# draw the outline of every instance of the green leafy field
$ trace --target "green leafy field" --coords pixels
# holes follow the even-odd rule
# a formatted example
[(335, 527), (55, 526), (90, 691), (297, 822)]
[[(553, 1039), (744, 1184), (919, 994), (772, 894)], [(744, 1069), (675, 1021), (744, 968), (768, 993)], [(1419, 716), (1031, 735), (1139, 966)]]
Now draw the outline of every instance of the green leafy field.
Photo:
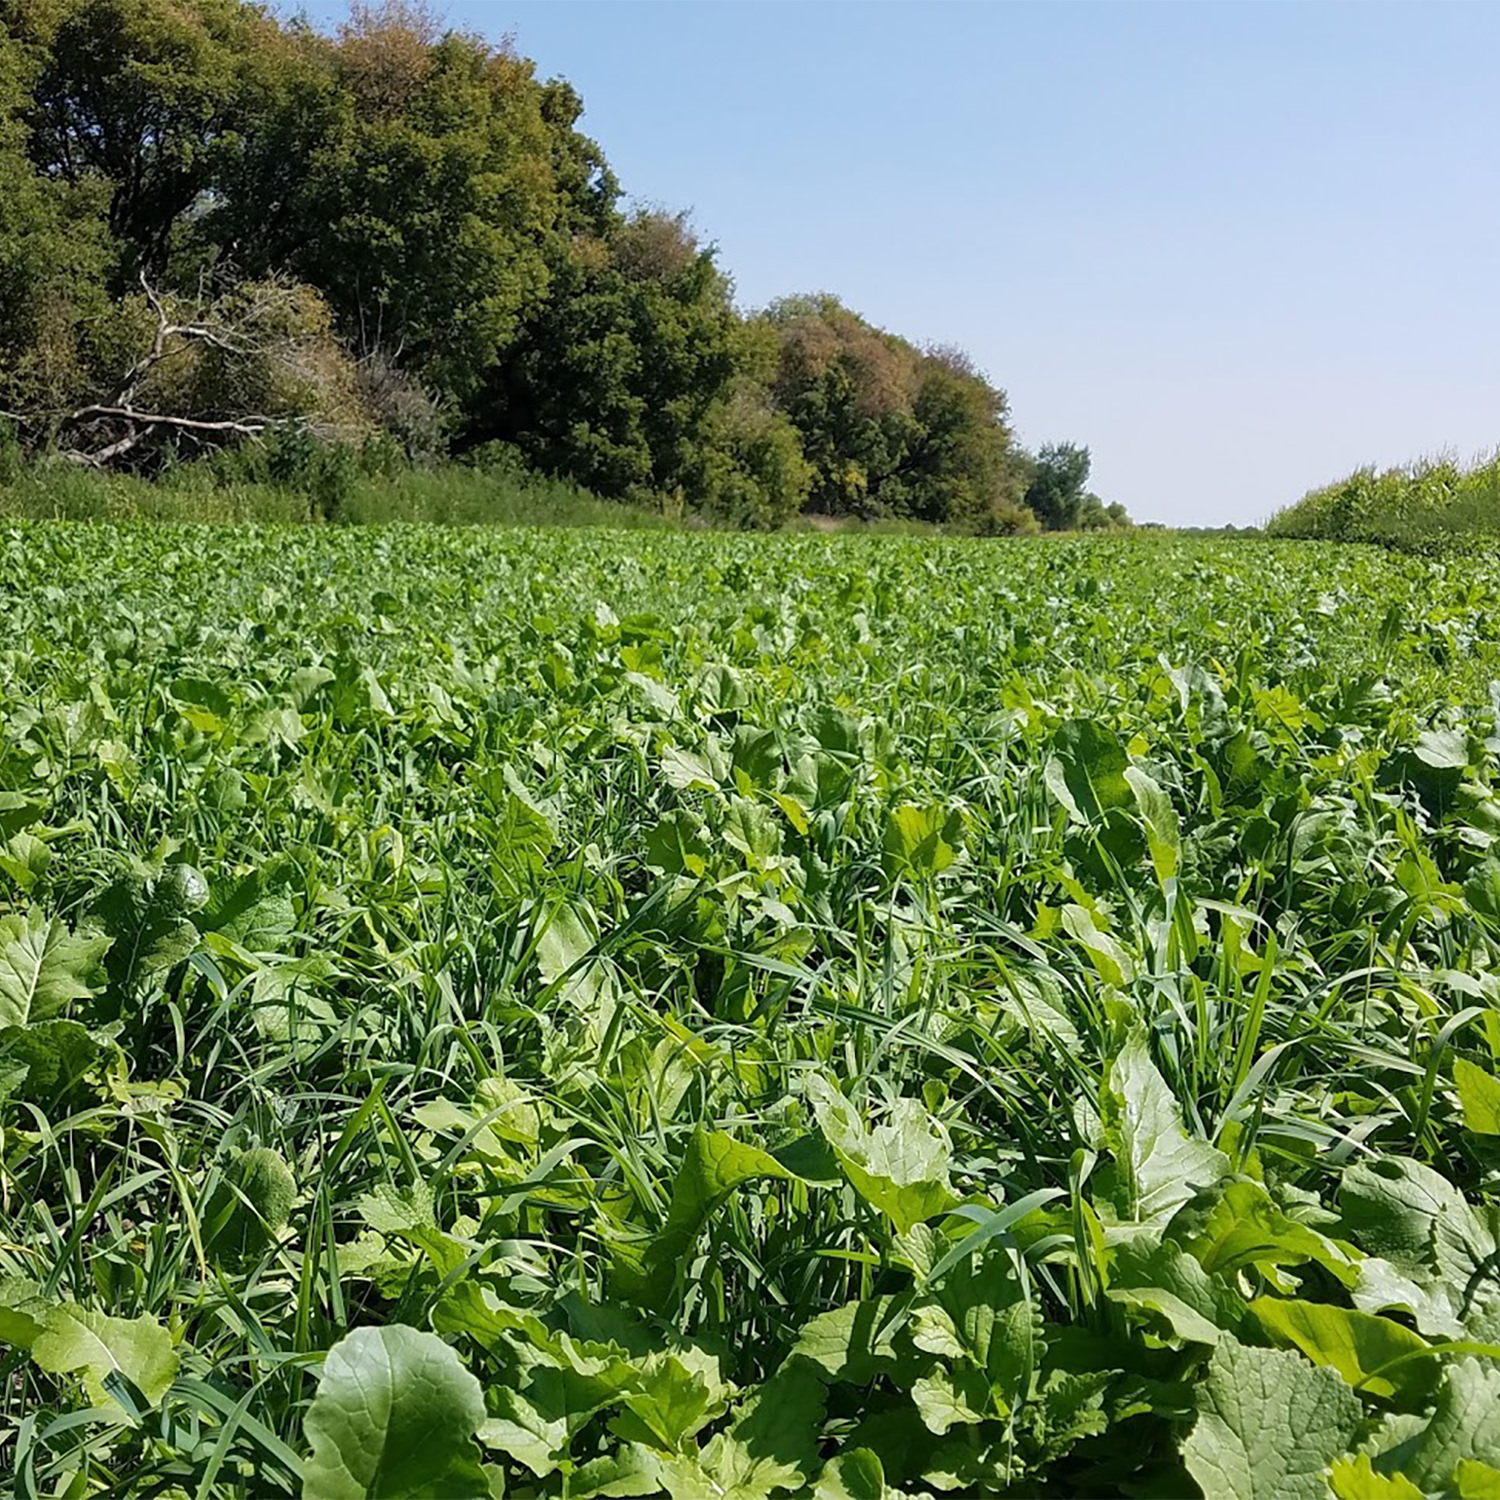
[(0, 1340), (0, 1466), (20, 1496), (652, 1496), (1133, 1495), (1376, 1500), (1500, 1495), (1500, 980), (1500, 800), (1495, 799), (1500, 570), (1311, 544), (1119, 539), (1030, 543), (582, 532), (41, 527), (0, 530)]

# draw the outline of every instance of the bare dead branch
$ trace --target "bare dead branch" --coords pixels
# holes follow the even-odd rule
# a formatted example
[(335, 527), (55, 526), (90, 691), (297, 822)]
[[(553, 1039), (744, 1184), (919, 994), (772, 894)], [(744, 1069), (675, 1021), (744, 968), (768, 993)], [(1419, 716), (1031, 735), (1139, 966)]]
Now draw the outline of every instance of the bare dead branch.
[[(229, 362), (264, 359), (289, 375), (312, 374), (305, 340), (296, 333), (296, 287), (279, 279), (252, 287), (242, 287), (219, 303), (211, 301), (202, 282), (197, 297), (184, 300), (159, 291), (143, 268), (138, 282), (154, 322), (148, 344), (115, 385), (113, 381), (88, 404), (13, 420), (53, 422), (71, 443), (64, 456), (73, 463), (98, 469), (153, 445), (175, 440), (204, 449), (235, 440), (261, 441), (273, 431), (293, 429), (331, 438), (340, 434), (305, 414), (280, 416), (237, 411), (234, 396), (211, 397), (201, 416), (174, 411), (175, 398), (153, 395), (153, 372), (200, 349), (220, 350)], [(183, 403), (191, 413), (199, 400), (190, 394)], [(246, 394), (245, 401), (263, 399)]]
[[(247, 357), (259, 351), (257, 345), (201, 322), (173, 322), (165, 303), (142, 268), (139, 277), (143, 292), (157, 320), (151, 348), (127, 373), (115, 397), (116, 404), (123, 407), (130, 405), (145, 379), (162, 363), (183, 353), (191, 343), (207, 345), (237, 357)], [(242, 326), (251, 327), (276, 306), (276, 298), (268, 294), (251, 306), (242, 319)], [(177, 347), (172, 346), (173, 340), (181, 341)]]
[(159, 324), (164, 326), (170, 321), (163, 305), (158, 295), (152, 287), (143, 266), (139, 272), (140, 282), (148, 302), (158, 319)]
[(67, 461), (82, 466), (100, 468), (134, 448), (149, 435), (150, 428), (141, 428), (98, 451), (89, 454), (77, 449), (68, 450), (63, 456)]
[(67, 420), (76, 425), (107, 418), (116, 418), (143, 427), (164, 426), (206, 432), (225, 432), (253, 436), (261, 434), (269, 427), (275, 424), (277, 419), (258, 415), (251, 415), (240, 418), (211, 421), (168, 415), (141, 412), (129, 407), (100, 405), (78, 409)]

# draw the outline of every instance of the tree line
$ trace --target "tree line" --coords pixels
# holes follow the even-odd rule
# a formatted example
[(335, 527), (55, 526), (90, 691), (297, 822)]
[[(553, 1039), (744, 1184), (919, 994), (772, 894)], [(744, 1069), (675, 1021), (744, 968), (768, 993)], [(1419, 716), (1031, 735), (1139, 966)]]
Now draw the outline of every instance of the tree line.
[(683, 215), (629, 206), (600, 146), (579, 128), (583, 101), (565, 80), (544, 80), (510, 45), (442, 27), (418, 4), (357, 5), (331, 33), (242, 0), (0, 0), (0, 415), (26, 453), (143, 471), (186, 456), (253, 450), (260, 464), (329, 444), (421, 462), (502, 452), (610, 498), (643, 501), (747, 525), (775, 525), (801, 512), (928, 522), (987, 532), (1127, 524), (1124, 512), (1088, 492), (1088, 449), (1060, 443), (1029, 454), (1014, 440), (1006, 396), (959, 350), (920, 346), (874, 326), (830, 295), (788, 297), (748, 314), (736, 306), (731, 278)]

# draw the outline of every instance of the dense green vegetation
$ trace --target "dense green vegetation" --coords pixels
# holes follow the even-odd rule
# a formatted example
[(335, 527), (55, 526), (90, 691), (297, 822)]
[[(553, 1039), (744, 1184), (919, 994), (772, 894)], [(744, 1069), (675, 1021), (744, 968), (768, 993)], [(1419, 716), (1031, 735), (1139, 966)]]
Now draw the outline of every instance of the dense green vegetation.
[(1272, 518), (1265, 528), (1273, 535), (1297, 538), (1369, 542), (1419, 551), (1500, 539), (1500, 457), (1465, 466), (1450, 460), (1423, 461), (1379, 472), (1367, 467), (1338, 482), (1313, 491)]
[[(994, 532), (1124, 524), (1124, 513), (1046, 481), (1059, 454), (1087, 464), (1086, 450), (1059, 444), (1032, 458), (1013, 441), (1006, 395), (956, 351), (922, 347), (872, 326), (831, 296), (793, 297), (755, 314), (737, 308), (729, 275), (682, 215), (627, 209), (602, 150), (578, 128), (583, 102), (564, 80), (541, 81), (510, 47), (442, 28), (418, 3), (359, 4), (331, 35), (245, 0), (0, 0), (0, 442), (76, 464), (154, 473), (165, 463), (287, 435), (425, 464), (499, 444), (531, 466), (603, 497), (741, 526), (774, 527), (805, 511)], [(1038, 511), (1025, 502), (1032, 491), (1059, 502)]]
[(1142, 1495), (1296, 1499), (1487, 1495), (1500, 1483), (1500, 1079), (1497, 567), (1314, 544), (1125, 539), (1027, 542), (389, 528), (174, 529), (47, 525), (0, 530), (0, 1306), (0, 1467), (23, 1496), (720, 1496)]
[(172, 465), (150, 476), (55, 464), (18, 464), (8, 473), (0, 468), (0, 516), (8, 519), (182, 522), (321, 522), (352, 524), (423, 521), (441, 524), (544, 524), (552, 526), (668, 527), (683, 519), (652, 509), (599, 499), (570, 481), (540, 476), (511, 461), (448, 464), (415, 469), (399, 464), (367, 464), (349, 447), (298, 446), (288, 454), (276, 440), (250, 447), (226, 459)]

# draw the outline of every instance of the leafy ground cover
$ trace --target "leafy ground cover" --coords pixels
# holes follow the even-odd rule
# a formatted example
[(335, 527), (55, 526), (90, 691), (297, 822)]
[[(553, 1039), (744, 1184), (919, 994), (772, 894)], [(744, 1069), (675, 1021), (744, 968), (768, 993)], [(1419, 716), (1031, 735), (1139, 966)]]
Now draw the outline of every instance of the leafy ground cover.
[(662, 1496), (1141, 1495), (1290, 1500), (1490, 1496), (1500, 1484), (1500, 1079), (1497, 657), (1500, 569), (1313, 544), (1141, 538), (1024, 543), (663, 533), (36, 526), (0, 531), (0, 1340), (0, 1464), (19, 1496)]

